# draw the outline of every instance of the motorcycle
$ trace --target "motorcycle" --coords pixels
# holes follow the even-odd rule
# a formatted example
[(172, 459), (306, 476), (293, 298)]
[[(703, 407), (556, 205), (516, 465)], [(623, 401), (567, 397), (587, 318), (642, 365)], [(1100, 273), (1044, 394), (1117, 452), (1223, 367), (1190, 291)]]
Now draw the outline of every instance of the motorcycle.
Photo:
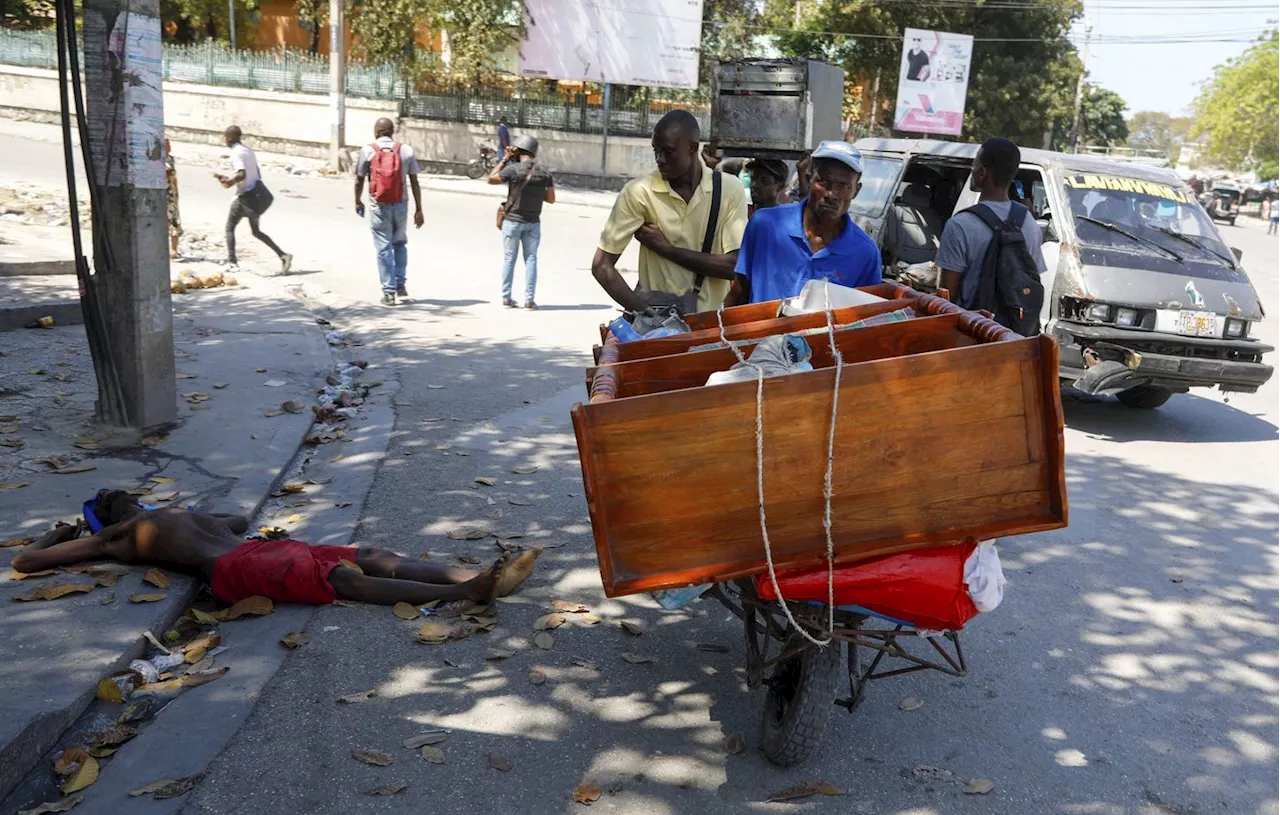
[(489, 174), (498, 161), (498, 154), (496, 149), (488, 144), (481, 144), (479, 148), (479, 156), (469, 161), (466, 170), (467, 176), (472, 179), (479, 179)]

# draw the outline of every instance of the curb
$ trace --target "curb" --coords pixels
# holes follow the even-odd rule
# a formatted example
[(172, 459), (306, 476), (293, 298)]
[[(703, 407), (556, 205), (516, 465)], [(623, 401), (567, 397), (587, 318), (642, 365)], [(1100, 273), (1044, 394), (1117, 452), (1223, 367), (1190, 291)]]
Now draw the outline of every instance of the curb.
[(55, 275), (73, 275), (77, 273), (75, 260), (51, 260), (49, 261), (0, 261), (0, 277), (40, 276)]
[(80, 302), (76, 300), (62, 300), (35, 304), (0, 306), (0, 330), (19, 329), (24, 328), (27, 324), (45, 317), (52, 317), (57, 325), (74, 325), (83, 324), (84, 320)]

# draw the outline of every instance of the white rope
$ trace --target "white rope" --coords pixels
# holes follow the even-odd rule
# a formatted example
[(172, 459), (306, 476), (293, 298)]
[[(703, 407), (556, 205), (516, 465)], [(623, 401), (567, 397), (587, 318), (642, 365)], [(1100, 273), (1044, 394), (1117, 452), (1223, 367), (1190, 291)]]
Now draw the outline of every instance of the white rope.
[[(780, 588), (773, 559), (770, 539), (768, 534), (764, 495), (763, 444), (763, 367), (747, 359), (736, 345), (727, 340), (722, 318), (723, 304), (716, 310), (720, 340), (732, 350), (739, 362), (755, 369), (757, 381), (756, 404), (756, 449), (758, 508), (760, 526), (766, 557), (768, 572), (778, 604), (790, 624), (803, 638), (820, 647), (825, 647), (834, 640), (830, 635), (825, 639), (815, 638), (794, 618)], [(833, 600), (833, 546), (830, 533), (831, 473), (831, 448), (833, 444), (834, 423), (831, 430), (826, 481), (826, 508), (824, 521), (828, 551), (828, 590), (829, 600)], [(834, 603), (829, 601), (829, 623), (828, 634), (834, 629)], [(828, 296), (828, 324), (830, 328), (831, 318)], [(837, 371), (837, 389), (839, 382), (839, 372)]]

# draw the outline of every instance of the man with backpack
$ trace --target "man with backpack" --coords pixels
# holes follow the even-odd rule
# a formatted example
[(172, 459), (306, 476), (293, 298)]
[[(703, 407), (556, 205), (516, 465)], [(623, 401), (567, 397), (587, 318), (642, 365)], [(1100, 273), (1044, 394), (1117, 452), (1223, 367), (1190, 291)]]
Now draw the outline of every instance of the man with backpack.
[(416, 228), (422, 228), (424, 221), (420, 188), (418, 180), (419, 164), (411, 147), (393, 140), (394, 124), (389, 118), (381, 118), (374, 124), (375, 141), (361, 150), (355, 169), (355, 212), (362, 218), (366, 213), (362, 197), (366, 177), (368, 179), (370, 200), (369, 221), (377, 254), (377, 265), (383, 294), (381, 301), (382, 305), (395, 306), (398, 298), (407, 298), (406, 280), (407, 260), (407, 202), (405, 194), (405, 176), (412, 190), (415, 204), (413, 221)]
[(999, 323), (1025, 336), (1039, 334), (1039, 316), (1044, 294), (1040, 276), (1047, 270), (1042, 251), (1042, 233), (1026, 206), (1010, 200), (1009, 191), (1020, 164), (1020, 150), (1014, 142), (1003, 138), (992, 138), (983, 143), (974, 161), (969, 187), (980, 194), (979, 203), (954, 215), (945, 226), (935, 261), (941, 272), (940, 286), (949, 290), (952, 301), (966, 309), (990, 311)]

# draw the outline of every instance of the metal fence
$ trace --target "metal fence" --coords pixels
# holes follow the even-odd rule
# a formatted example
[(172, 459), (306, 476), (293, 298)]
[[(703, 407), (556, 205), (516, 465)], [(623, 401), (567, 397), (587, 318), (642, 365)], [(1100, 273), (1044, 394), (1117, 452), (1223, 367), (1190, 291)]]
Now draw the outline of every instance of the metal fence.
[[(602, 133), (605, 116), (598, 85), (590, 92), (567, 97), (535, 93), (540, 83), (516, 80), (484, 87), (458, 86), (446, 89), (408, 86), (403, 74), (393, 65), (367, 65), (355, 62), (348, 64), (347, 93), (353, 97), (403, 101), (405, 115), (424, 119), (491, 124), (504, 115), (512, 126), (521, 129), (547, 129), (592, 134)], [(163, 45), (163, 73), (166, 81), (306, 94), (327, 94), (329, 89), (329, 61), (327, 56), (283, 49), (269, 52), (237, 51), (211, 41), (200, 45)], [(689, 100), (681, 102), (646, 98), (612, 104), (608, 114), (609, 134), (621, 136), (649, 136), (654, 122), (666, 112), (679, 106), (696, 115), (704, 131), (708, 133), (709, 103), (695, 93), (681, 92)], [(0, 28), (0, 64), (53, 69), (57, 68), (57, 51), (54, 30), (22, 31)]]

